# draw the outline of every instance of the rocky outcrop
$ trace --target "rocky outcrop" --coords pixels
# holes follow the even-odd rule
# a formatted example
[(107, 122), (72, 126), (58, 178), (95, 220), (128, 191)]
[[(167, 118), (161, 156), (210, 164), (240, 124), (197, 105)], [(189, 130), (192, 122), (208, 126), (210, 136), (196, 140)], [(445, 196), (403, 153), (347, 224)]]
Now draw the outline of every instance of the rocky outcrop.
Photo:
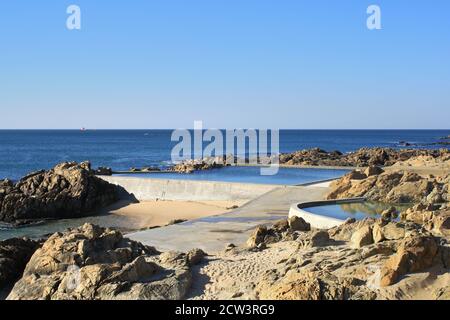
[(26, 265), (34, 253), (41, 244), (37, 241), (26, 239), (21, 239), (15, 238), (2, 241), (0, 241), (0, 291), (7, 286), (12, 285), (17, 279), (21, 277)]
[(226, 162), (225, 158), (221, 157), (210, 157), (212, 158), (194, 159), (189, 159), (181, 162), (175, 165), (167, 170), (179, 173), (189, 174), (195, 172), (193, 171), (198, 171), (214, 169), (221, 168), (226, 166)]
[(22, 277), (15, 285), (8, 297), (12, 300), (47, 299), (133, 299), (182, 299), (191, 285), (192, 275), (189, 267), (200, 262), (206, 253), (198, 249), (193, 250), (187, 254), (172, 252), (160, 253), (154, 249), (123, 237), (121, 233), (115, 230), (102, 228), (91, 224), (86, 224), (79, 228), (52, 235), (32, 256), (25, 269)]
[(95, 176), (92, 172), (88, 162), (79, 163), (69, 162), (60, 164), (48, 171), (39, 171), (24, 177), (16, 183), (6, 180), (0, 183), (0, 221), (11, 223), (19, 223), (39, 219), (73, 218), (86, 215), (115, 202), (117, 198), (115, 186)]
[(327, 196), (327, 199), (338, 199), (360, 197), (364, 197), (371, 200), (389, 203), (417, 203), (425, 200), (430, 203), (441, 203), (449, 200), (448, 195), (448, 177), (441, 178), (430, 176), (425, 177), (411, 172), (399, 170), (400, 171), (390, 171), (368, 176), (361, 172), (355, 171), (348, 174), (331, 184), (331, 190)]
[[(411, 221), (399, 222), (380, 219), (367, 219), (359, 221), (350, 220), (340, 226), (327, 230), (314, 230), (302, 232), (294, 232), (298, 236), (292, 237), (290, 231), (283, 233), (281, 241), (294, 241), (298, 243), (298, 251), (278, 263), (277, 268), (272, 268), (255, 281), (256, 296), (261, 299), (318, 300), (374, 299), (388, 296), (392, 298), (408, 284), (414, 273), (429, 273), (434, 270), (445, 279), (445, 275), (450, 265), (450, 242), (448, 237), (440, 238), (438, 234), (428, 231), (421, 225)], [(442, 299), (445, 295), (442, 291), (445, 287), (445, 281), (437, 283), (434, 297)], [(389, 288), (402, 280), (404, 275), (410, 275), (406, 283), (393, 288)], [(319, 234), (323, 241), (314, 245), (305, 245), (305, 243), (312, 243)], [(264, 230), (272, 230), (270, 226)], [(431, 275), (426, 279), (431, 279)]]
[(405, 221), (409, 221), (418, 224), (422, 225), (425, 229), (438, 235), (446, 237), (450, 236), (450, 208), (446, 207), (440, 210), (436, 210), (433, 205), (420, 204), (408, 209), (401, 214), (401, 219)]
[(289, 218), (288, 221), (289, 226), (292, 231), (310, 231), (311, 229), (311, 225), (304, 220), (303, 218), (295, 216), (293, 216)]
[(313, 148), (315, 149), (302, 150), (287, 154), (281, 154), (279, 160), (280, 164), (291, 165), (320, 166), (318, 165), (327, 166), (334, 166), (349, 165), (342, 162), (343, 156), (342, 152), (336, 151), (328, 152), (319, 148)]
[(311, 226), (303, 218), (294, 216), (287, 219), (280, 220), (276, 222), (271, 226), (259, 226), (254, 230), (249, 238), (246, 243), (247, 247), (251, 249), (257, 248), (264, 249), (268, 245), (279, 241), (287, 237), (296, 238), (303, 231), (311, 231)]
[(438, 150), (416, 149), (401, 149), (401, 150), (389, 148), (362, 148), (354, 152), (344, 153), (337, 151), (328, 152), (318, 148), (303, 150), (287, 154), (280, 154), (280, 164), (291, 165), (320, 166), (344, 166), (363, 167), (386, 166), (391, 166), (400, 161), (406, 161), (414, 157), (428, 157), (434, 159), (440, 159), (449, 156), (450, 152), (446, 149)]
[(93, 173), (96, 175), (111, 176), (113, 173), (112, 169), (109, 167), (98, 167), (97, 169), (93, 170)]
[(438, 168), (450, 170), (450, 150), (444, 149), (440, 151), (439, 156), (425, 155), (420, 155), (412, 157), (406, 160), (396, 162), (393, 166), (398, 167), (415, 167)]
[(381, 286), (388, 286), (397, 282), (400, 276), (413, 272), (417, 272), (425, 270), (433, 265), (438, 252), (438, 246), (435, 238), (428, 236), (420, 236), (405, 239), (401, 244), (397, 253), (385, 262), (381, 271)]

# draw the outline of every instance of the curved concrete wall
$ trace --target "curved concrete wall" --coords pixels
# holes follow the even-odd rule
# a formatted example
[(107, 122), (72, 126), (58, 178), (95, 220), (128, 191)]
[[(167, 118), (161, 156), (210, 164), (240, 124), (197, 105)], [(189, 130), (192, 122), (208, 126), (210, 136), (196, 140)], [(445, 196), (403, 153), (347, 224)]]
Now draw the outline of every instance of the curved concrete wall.
[(310, 223), (312, 227), (322, 229), (327, 229), (335, 227), (340, 225), (346, 221), (322, 215), (315, 214), (302, 209), (318, 206), (340, 204), (361, 202), (367, 200), (364, 198), (349, 198), (351, 199), (333, 200), (329, 200), (310, 202), (298, 203), (291, 206), (289, 213), (289, 217), (293, 216), (297, 216), (303, 218), (306, 222)]
[(128, 177), (106, 176), (101, 176), (99, 177), (113, 184), (120, 186), (125, 189), (128, 193), (132, 193), (137, 199), (142, 201), (157, 200), (180, 200), (189, 201), (224, 200), (250, 200), (281, 186), (275, 185), (250, 184), (207, 181), (179, 180), (144, 178)]

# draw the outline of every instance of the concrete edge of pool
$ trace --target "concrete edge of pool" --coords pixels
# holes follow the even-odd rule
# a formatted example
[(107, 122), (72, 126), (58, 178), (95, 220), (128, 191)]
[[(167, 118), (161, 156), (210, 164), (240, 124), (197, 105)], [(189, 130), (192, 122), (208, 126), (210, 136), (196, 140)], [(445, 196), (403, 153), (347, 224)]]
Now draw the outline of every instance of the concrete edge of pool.
[(307, 202), (296, 203), (291, 206), (289, 212), (289, 218), (295, 216), (303, 218), (306, 222), (310, 223), (312, 227), (320, 229), (327, 229), (335, 227), (344, 224), (345, 220), (329, 217), (322, 215), (312, 213), (304, 209), (318, 206), (331, 205), (341, 204), (356, 203), (360, 203), (366, 201), (366, 198), (346, 198), (348, 199), (331, 200), (327, 200)]

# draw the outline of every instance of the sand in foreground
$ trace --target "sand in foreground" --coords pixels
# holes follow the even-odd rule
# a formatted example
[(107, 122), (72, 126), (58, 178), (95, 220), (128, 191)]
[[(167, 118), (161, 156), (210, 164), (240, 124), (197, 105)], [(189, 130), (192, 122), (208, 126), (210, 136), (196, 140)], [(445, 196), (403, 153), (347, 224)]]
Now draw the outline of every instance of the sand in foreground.
[(164, 226), (176, 219), (190, 220), (208, 216), (217, 215), (231, 211), (230, 207), (237, 206), (241, 206), (246, 201), (204, 201), (200, 202), (186, 201), (147, 201), (129, 204), (125, 202), (120, 202), (108, 208), (105, 213), (108, 213), (108, 225), (126, 231), (138, 230), (155, 227)]

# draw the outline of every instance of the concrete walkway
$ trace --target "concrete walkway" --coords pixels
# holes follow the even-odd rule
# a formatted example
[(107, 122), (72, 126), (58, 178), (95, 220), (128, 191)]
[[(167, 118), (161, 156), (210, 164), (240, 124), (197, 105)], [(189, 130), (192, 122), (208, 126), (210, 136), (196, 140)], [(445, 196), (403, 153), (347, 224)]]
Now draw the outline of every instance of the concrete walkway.
[(266, 193), (232, 212), (220, 215), (208, 217), (190, 221), (180, 224), (132, 233), (126, 236), (132, 239), (153, 246), (162, 251), (172, 250), (181, 251), (187, 251), (194, 248), (199, 248), (207, 252), (212, 253), (223, 250), (228, 243), (239, 245), (243, 244), (248, 238), (253, 229), (260, 224), (265, 224), (288, 217), (289, 208), (294, 203), (298, 202), (322, 200), (328, 189), (325, 183), (308, 186), (282, 186)]

